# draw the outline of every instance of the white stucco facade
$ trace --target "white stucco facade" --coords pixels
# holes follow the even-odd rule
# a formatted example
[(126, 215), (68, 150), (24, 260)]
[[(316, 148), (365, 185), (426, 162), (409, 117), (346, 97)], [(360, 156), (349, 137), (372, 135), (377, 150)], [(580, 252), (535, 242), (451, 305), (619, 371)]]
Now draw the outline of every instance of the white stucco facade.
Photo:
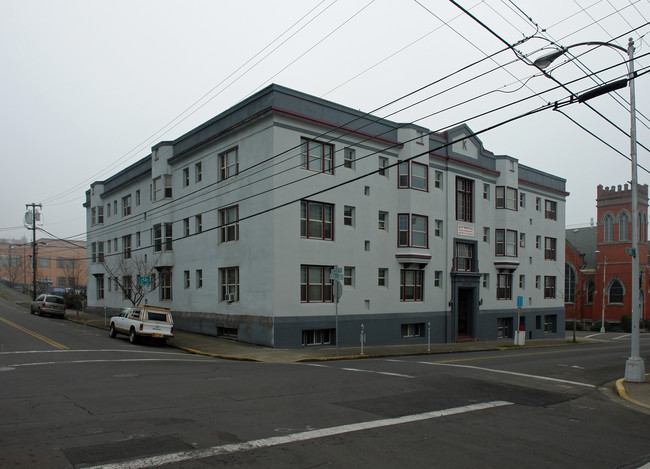
[[(531, 337), (560, 334), (563, 326), (565, 180), (519, 164), (516, 158), (488, 153), (465, 125), (439, 136), (422, 127), (385, 121), (287, 88), (272, 85), (174, 141), (157, 143), (151, 154), (107, 180), (93, 183), (85, 196), (88, 219), (88, 308), (115, 310), (131, 304), (124, 291), (125, 276), (137, 285), (139, 276), (151, 278), (155, 284), (144, 288), (143, 302), (171, 307), (177, 327), (276, 347), (333, 346), (335, 309), (329, 279), (330, 268), (338, 265), (346, 274), (338, 309), (340, 346), (358, 343), (360, 324), (364, 324), (370, 344), (425, 343), (430, 332), (432, 342), (452, 342), (463, 336), (483, 340), (512, 335), (517, 315), (517, 296), (523, 296), (524, 327)], [(497, 208), (497, 191), (516, 199), (503, 202), (505, 208)], [(469, 204), (459, 217), (459, 196)], [(500, 234), (516, 242), (496, 244)], [(510, 284), (498, 290), (496, 285), (509, 277)], [(466, 253), (463, 261), (456, 260), (459, 249)], [(468, 189), (459, 195), (459, 183)]]

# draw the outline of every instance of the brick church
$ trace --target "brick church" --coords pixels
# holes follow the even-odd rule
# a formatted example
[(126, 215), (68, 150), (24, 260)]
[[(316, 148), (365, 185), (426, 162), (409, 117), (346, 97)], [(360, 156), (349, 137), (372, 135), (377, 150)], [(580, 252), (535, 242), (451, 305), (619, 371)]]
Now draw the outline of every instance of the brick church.
[[(622, 316), (631, 313), (631, 289), (634, 283), (631, 278), (632, 256), (625, 251), (632, 246), (632, 192), (630, 187), (626, 184), (609, 187), (597, 186), (597, 222), (586, 228), (567, 229), (565, 247), (565, 309), (566, 321), (570, 322), (575, 318), (585, 329), (601, 321), (603, 310), (606, 324), (619, 324)], [(641, 319), (650, 318), (650, 312), (646, 299), (650, 289), (650, 265), (648, 261), (647, 227), (648, 203), (648, 185), (638, 185), (639, 238), (638, 249), (639, 262), (640, 314)]]

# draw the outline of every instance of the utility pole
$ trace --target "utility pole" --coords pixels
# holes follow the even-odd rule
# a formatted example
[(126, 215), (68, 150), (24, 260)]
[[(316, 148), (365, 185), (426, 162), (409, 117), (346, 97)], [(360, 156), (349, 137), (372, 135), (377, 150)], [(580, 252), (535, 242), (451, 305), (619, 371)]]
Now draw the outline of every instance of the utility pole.
[(37, 206), (40, 210), (43, 206), (40, 204), (30, 203), (32, 204), (26, 204), (26, 208), (28, 211), (31, 207), (31, 213), (32, 215), (31, 220), (32, 238), (33, 236), (32, 246), (33, 252), (32, 257), (33, 269), (33, 290), (32, 299), (35, 300), (37, 296), (37, 255), (36, 232), (36, 225), (37, 219), (40, 219), (40, 214), (36, 210)]

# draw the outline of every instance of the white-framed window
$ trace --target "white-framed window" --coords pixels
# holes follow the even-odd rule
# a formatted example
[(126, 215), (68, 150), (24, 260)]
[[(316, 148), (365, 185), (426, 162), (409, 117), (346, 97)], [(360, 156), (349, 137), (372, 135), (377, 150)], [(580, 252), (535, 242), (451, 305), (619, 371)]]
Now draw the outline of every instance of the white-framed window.
[(388, 269), (386, 268), (378, 268), (378, 286), (383, 287), (388, 287)]
[(97, 242), (97, 260), (99, 263), (103, 263), (105, 259), (104, 256), (104, 242), (99, 241), (101, 242)]
[(440, 288), (442, 287), (442, 278), (443, 272), (438, 270), (434, 272), (434, 286)]
[(488, 243), (490, 242), (490, 228), (488, 227), (483, 227), (483, 242)]
[(413, 301), (418, 302), (423, 301), (424, 270), (401, 269), (400, 274), (400, 301), (405, 302)]
[(190, 220), (189, 218), (185, 218), (184, 220), (183, 218), (183, 232), (185, 237), (191, 236), (190, 235)]
[(505, 186), (496, 186), (496, 209), (502, 209), (517, 210), (518, 206), (518, 190), (514, 188)]
[(190, 287), (190, 272), (189, 270), (185, 270), (184, 273), (184, 287), (185, 289), (189, 289)]
[(442, 238), (443, 236), (443, 220), (438, 220), (437, 218), (434, 223), (434, 236), (437, 237)]
[(398, 188), (408, 188), (426, 191), (428, 190), (428, 166), (424, 164), (415, 162), (403, 162), (398, 165), (399, 171)]
[(443, 175), (442, 171), (436, 170), (434, 173), (434, 187), (437, 189), (442, 189), (443, 187)]
[(428, 247), (428, 217), (414, 214), (398, 214), (398, 247), (419, 247), (424, 248)]
[(344, 225), (347, 226), (354, 227), (354, 222), (355, 208), (351, 206), (344, 206)]
[(519, 275), (519, 288), (523, 290), (525, 289), (525, 275), (521, 274), (523, 275)]
[(131, 244), (131, 235), (126, 235), (122, 237), (123, 253), (124, 259), (128, 259), (131, 258), (132, 247)]
[(412, 324), (401, 324), (401, 334), (403, 338), (418, 337), (423, 337), (425, 333), (425, 323), (414, 323)]
[(521, 248), (525, 248), (526, 242), (526, 237), (525, 233), (520, 233), (519, 238), (519, 245)]
[(220, 297), (221, 301), (235, 302), (239, 301), (239, 267), (227, 267), (225, 268), (220, 268), (221, 289), (221, 293)]
[(232, 177), (238, 174), (238, 147), (236, 147), (219, 154), (220, 180), (224, 180), (230, 177)]
[(344, 166), (345, 168), (354, 169), (355, 165), (355, 160), (356, 154), (355, 149), (348, 147), (344, 149)]
[(96, 283), (97, 299), (104, 299), (104, 276), (105, 275), (101, 274), (96, 276)]
[(202, 231), (202, 215), (200, 214), (195, 216), (195, 233), (201, 233)]
[(131, 275), (127, 275), (122, 277), (122, 287), (123, 299), (129, 299), (129, 301), (132, 297), (133, 291), (133, 280)]
[(482, 277), (482, 287), (486, 289), (489, 289), (489, 283), (490, 285), (489, 278), (490, 278), (488, 273), (484, 273)]
[(354, 287), (355, 283), (355, 268), (351, 266), (345, 266), (344, 269), (344, 285), (347, 286)]
[(540, 197), (536, 197), (536, 211), (541, 212), (542, 208), (542, 200)]
[(335, 329), (330, 329), (306, 330), (302, 330), (302, 346), (319, 345), (325, 345), (330, 344), (334, 342), (336, 334)]
[(123, 217), (130, 216), (132, 212), (131, 201), (131, 194), (128, 195), (123, 197), (122, 200), (122, 212)]
[(158, 177), (153, 180), (153, 201), (159, 201), (165, 199), (172, 198), (172, 175), (164, 175)]
[(154, 252), (168, 251), (172, 251), (172, 246), (173, 234), (172, 223), (163, 223), (161, 224), (156, 224), (153, 228)]
[(517, 257), (517, 231), (502, 229), (495, 229), (495, 252), (496, 256), (502, 256)]
[(195, 170), (195, 183), (198, 183), (202, 181), (202, 164), (201, 162), (199, 162), (194, 165)]
[(182, 172), (183, 174), (183, 187), (188, 187), (190, 183), (190, 171), (189, 167), (185, 167), (187, 168), (183, 168)]
[(141, 192), (138, 188), (135, 193), (135, 202), (136, 206), (139, 206), (141, 203)]
[(160, 300), (172, 300), (172, 272), (170, 268), (164, 268), (160, 270)]
[(388, 231), (388, 212), (383, 211), (379, 211), (378, 214), (378, 227), (379, 229), (384, 231)]
[(526, 207), (526, 194), (522, 192), (520, 192), (519, 195), (519, 204), (520, 208), (525, 209)]
[(490, 199), (490, 185), (486, 183), (484, 183), (483, 186), (483, 199), (488, 200)]
[(220, 218), (220, 242), (222, 243), (240, 240), (239, 238), (238, 209), (238, 205), (219, 210)]
[(199, 289), (203, 287), (203, 273), (202, 269), (198, 269), (195, 273), (195, 289)]
[(388, 169), (387, 169), (389, 162), (388, 158), (380, 156), (378, 160), (378, 165), (379, 169), (378, 174), (382, 176), (388, 177)]

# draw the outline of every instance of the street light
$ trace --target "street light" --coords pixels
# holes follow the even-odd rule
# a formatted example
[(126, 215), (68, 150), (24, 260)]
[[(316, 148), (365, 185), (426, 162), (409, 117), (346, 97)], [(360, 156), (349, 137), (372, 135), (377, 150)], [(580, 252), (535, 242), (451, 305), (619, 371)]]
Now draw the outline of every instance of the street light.
[[(644, 361), (640, 356), (639, 305), (639, 290), (638, 285), (639, 271), (638, 248), (639, 229), (638, 218), (637, 167), (636, 111), (635, 101), (634, 42), (630, 37), (627, 49), (612, 43), (594, 41), (578, 43), (557, 50), (543, 56), (534, 61), (534, 65), (542, 69), (548, 67), (554, 60), (568, 52), (569, 49), (579, 46), (586, 46), (593, 45), (610, 47), (627, 53), (629, 59), (628, 72), (628, 80), (630, 87), (630, 112), (631, 118), (630, 137), (632, 208), (632, 257), (631, 314), (632, 318), (631, 353), (626, 363), (625, 380), (631, 382), (645, 382), (645, 368)], [(585, 94), (579, 98), (580, 103), (623, 86), (622, 81), (611, 84), (605, 85)]]
[(600, 332), (603, 333), (605, 332), (605, 299), (606, 271), (607, 259), (605, 254), (598, 250), (594, 252), (603, 254), (604, 262), (603, 276), (602, 299), (602, 311), (601, 328)]

